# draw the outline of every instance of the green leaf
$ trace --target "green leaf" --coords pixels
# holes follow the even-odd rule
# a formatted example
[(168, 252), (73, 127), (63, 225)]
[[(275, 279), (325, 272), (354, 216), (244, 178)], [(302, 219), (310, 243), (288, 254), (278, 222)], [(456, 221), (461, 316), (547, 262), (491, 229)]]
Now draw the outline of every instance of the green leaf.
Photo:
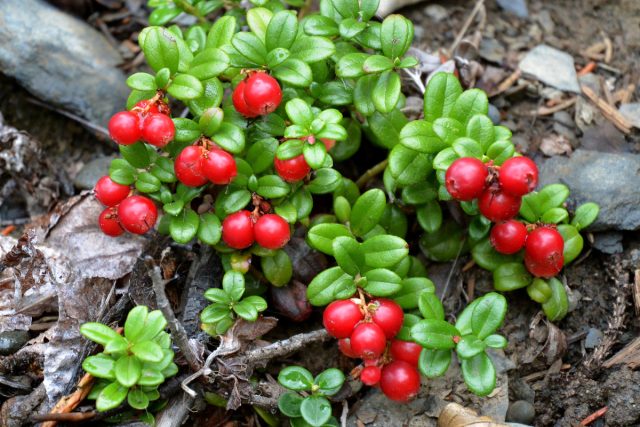
[(565, 202), (569, 195), (569, 188), (562, 184), (552, 184), (546, 186), (540, 190), (536, 196), (536, 199), (538, 203), (538, 208), (540, 213), (544, 213), (553, 208), (560, 207)]
[(394, 301), (401, 307), (406, 310), (410, 309), (414, 309), (418, 307), (418, 303), (420, 296), (424, 293), (431, 293), (435, 292), (435, 286), (431, 280), (423, 277), (412, 277), (410, 278), (405, 278), (401, 283), (401, 288), (394, 297)]
[[(227, 302), (225, 305), (219, 304), (212, 304), (208, 306), (201, 312), (200, 319), (203, 323), (207, 323), (214, 324), (220, 322), (226, 318), (229, 318), (231, 313)], [(214, 299), (214, 290), (217, 290), (216, 295), (216, 299), (220, 294), (220, 289), (213, 288), (215, 289), (209, 289), (204, 295), (209, 299)]]
[(451, 350), (440, 350), (424, 348), (421, 352), (418, 364), (418, 368), (422, 374), (429, 378), (435, 378), (445, 374), (451, 362)]
[(150, 173), (146, 172), (143, 172), (138, 175), (135, 185), (136, 189), (141, 192), (146, 193), (153, 193), (159, 191), (161, 187), (161, 183), (160, 180)]
[(382, 50), (384, 55), (394, 60), (403, 55), (409, 48), (413, 39), (414, 31), (412, 22), (403, 16), (394, 14), (385, 18), (382, 24), (381, 37)]
[(104, 354), (111, 354), (116, 353), (123, 352), (127, 350), (129, 346), (129, 342), (123, 337), (119, 334), (118, 338), (112, 339), (104, 348)]
[(126, 83), (130, 88), (143, 91), (147, 91), (156, 90), (157, 88), (154, 76), (147, 73), (139, 72), (133, 74), (127, 78)]
[(418, 307), (422, 316), (426, 319), (444, 320), (444, 308), (439, 298), (432, 292), (422, 292), (418, 299)]
[(208, 48), (196, 55), (190, 65), (189, 75), (193, 76), (202, 81), (216, 77), (226, 71), (229, 66), (229, 59), (226, 53), (220, 49), (214, 48)]
[(262, 270), (267, 280), (272, 284), (276, 286), (284, 286), (288, 284), (292, 276), (292, 264), (289, 256), (284, 250), (276, 250), (273, 256), (261, 257), (261, 264)]
[(326, 38), (318, 36), (309, 36), (299, 35), (291, 47), (292, 57), (307, 63), (311, 63), (325, 60), (335, 53), (335, 47), (332, 41)]
[(469, 359), (462, 359), (461, 363), (462, 373), (466, 384), (473, 393), (479, 396), (487, 396), (494, 390), (496, 383), (496, 373), (493, 364), (488, 356), (485, 352), (482, 352)]
[[(192, 120), (184, 118), (172, 118), (176, 129), (174, 140), (182, 143), (195, 141), (200, 135), (200, 130), (197, 123)], [(181, 146), (180, 151), (183, 150)]]
[(379, 235), (366, 240), (361, 246), (361, 250), (364, 254), (365, 262), (367, 266), (375, 268), (382, 268), (391, 267), (399, 262), (403, 258), (408, 255), (409, 248), (406, 241), (396, 236), (386, 235)]
[[(143, 386), (157, 386), (165, 381), (165, 376), (160, 372), (148, 367), (142, 369), (139, 381), (138, 380), (138, 385)], [(172, 366), (176, 365), (172, 363), (168, 369)], [(168, 375), (166, 377), (173, 376), (173, 375)]]
[(454, 148), (445, 148), (437, 154), (433, 160), (433, 168), (439, 171), (446, 171), (453, 162), (459, 158), (459, 157), (453, 149)]
[(467, 335), (462, 337), (462, 338), (456, 347), (456, 351), (458, 355), (461, 359), (467, 359), (471, 358), (484, 351), (486, 347), (486, 345), (483, 340), (474, 335)]
[(230, 44), (236, 29), (236, 18), (229, 15), (225, 15), (216, 19), (207, 36), (206, 47), (211, 47), (218, 48)]
[(418, 222), (422, 229), (430, 233), (437, 231), (441, 227), (443, 218), (442, 209), (438, 201), (433, 200), (423, 205), (418, 207), (416, 211)]
[(415, 151), (402, 145), (396, 145), (389, 155), (389, 163), (388, 167), (392, 175), (399, 185), (405, 186), (415, 184), (426, 179), (427, 175), (432, 171), (432, 157), (431, 155)]
[(487, 156), (495, 162), (493, 164), (500, 165), (513, 156), (515, 152), (515, 147), (511, 141), (507, 141), (501, 140), (494, 143), (490, 145), (486, 151)]
[(110, 341), (119, 337), (119, 334), (112, 329), (107, 326), (100, 323), (94, 322), (90, 322), (88, 323), (84, 323), (80, 328), (80, 333), (87, 338), (99, 344), (106, 346)]
[(403, 188), (401, 197), (403, 202), (406, 204), (415, 205), (419, 205), (427, 203), (436, 199), (437, 197), (437, 190), (432, 181), (428, 181), (411, 185)]
[(220, 241), (222, 228), (221, 223), (219, 219), (215, 214), (211, 213), (206, 213), (199, 216), (199, 223), (197, 231), (197, 236), (200, 241), (209, 245), (216, 245)]
[(583, 249), (584, 241), (577, 228), (571, 225), (562, 224), (558, 226), (558, 232), (562, 235), (564, 242), (563, 259), (564, 257), (564, 265), (568, 264), (578, 257), (582, 250)]
[(96, 355), (87, 357), (82, 363), (82, 368), (88, 373), (96, 377), (111, 380), (115, 379), (114, 369), (115, 365), (115, 361), (111, 357), (101, 353)]
[(363, 21), (367, 21), (373, 18), (376, 13), (378, 9), (379, 4), (379, 0), (361, 0), (360, 3), (360, 14)]
[(258, 312), (255, 306), (245, 300), (243, 300), (233, 305), (233, 311), (240, 317), (248, 321), (253, 322), (257, 320)]
[(568, 219), (569, 215), (567, 210), (563, 208), (551, 208), (544, 213), (541, 218), (541, 221), (546, 224), (557, 224), (565, 221)]
[(468, 122), (466, 128), (466, 136), (476, 141), (481, 145), (483, 152), (486, 152), (489, 147), (494, 141), (494, 127), (490, 118), (483, 114), (476, 114), (471, 117)]
[(339, 25), (339, 32), (342, 38), (346, 40), (352, 39), (362, 32), (367, 26), (365, 22), (361, 22), (354, 18), (348, 18), (341, 21)]
[(131, 407), (135, 409), (142, 410), (147, 408), (149, 404), (149, 399), (146, 394), (139, 388), (133, 388), (128, 393), (128, 402)]
[(466, 127), (471, 118), (477, 114), (487, 115), (488, 111), (488, 101), (486, 93), (479, 89), (470, 89), (463, 92), (457, 99), (451, 111), (450, 116), (460, 122)]
[(259, 296), (255, 295), (251, 295), (243, 299), (243, 302), (250, 304), (259, 312), (265, 311), (267, 307), (267, 303), (265, 299)]
[(378, 55), (370, 55), (365, 61), (363, 65), (363, 70), (367, 73), (379, 73), (383, 72), (388, 71), (394, 68), (394, 61), (386, 56)]
[(266, 138), (255, 141), (247, 151), (245, 159), (251, 166), (255, 173), (259, 173), (263, 172), (272, 166), (276, 151), (278, 148), (278, 141), (274, 138)]
[(234, 35), (231, 41), (232, 44), (239, 54), (248, 60), (252, 65), (266, 65), (267, 50), (263, 42), (256, 34), (249, 32), (239, 32)]
[(311, 124), (315, 118), (315, 116), (308, 103), (303, 100), (299, 98), (295, 98), (285, 103), (285, 110), (290, 120), (295, 124), (303, 128), (307, 128), (311, 126)]
[(471, 334), (472, 330), (471, 321), (473, 312), (478, 303), (479, 303), (480, 299), (479, 298), (472, 301), (458, 316), (455, 326), (460, 332), (462, 336)]
[(166, 183), (172, 183), (176, 181), (174, 170), (174, 166), (172, 160), (168, 158), (164, 157), (159, 157), (155, 160), (154, 164), (150, 170), (150, 173), (160, 181)]
[(452, 148), (456, 153), (460, 157), (465, 157), (482, 158), (484, 151), (481, 145), (476, 141), (470, 138), (466, 137), (461, 137), (453, 141)]
[(239, 154), (244, 150), (245, 144), (245, 136), (243, 130), (234, 124), (226, 122), (223, 122), (217, 132), (210, 138), (225, 151), (235, 154)]
[(163, 359), (163, 355), (162, 348), (156, 343), (152, 341), (145, 341), (137, 343), (131, 347), (131, 351), (136, 357), (145, 362), (158, 362)]
[(268, 9), (260, 7), (255, 7), (248, 10), (246, 16), (248, 25), (251, 30), (264, 44), (266, 37), (267, 28), (274, 14)]
[(508, 343), (507, 342), (506, 338), (500, 335), (496, 334), (492, 334), (485, 338), (484, 341), (487, 347), (495, 348), (498, 349), (502, 349), (506, 348)]
[(273, 76), (280, 81), (295, 87), (308, 87), (312, 82), (313, 77), (311, 69), (308, 64), (298, 59), (293, 58), (289, 58), (272, 70)]
[(341, 388), (345, 381), (345, 377), (343, 373), (338, 369), (334, 368), (330, 368), (322, 372), (315, 378), (314, 382), (319, 388), (319, 392), (326, 396), (330, 396), (336, 394)]
[(356, 287), (353, 281), (353, 277), (344, 272), (340, 267), (332, 267), (315, 276), (308, 286), (307, 291), (307, 296), (310, 303), (316, 306), (324, 306), (337, 299), (343, 299), (351, 297), (356, 292)]
[(388, 71), (381, 74), (379, 77), (371, 95), (374, 104), (377, 110), (383, 113), (390, 113), (396, 106), (400, 98), (401, 90), (401, 83), (399, 74), (393, 71)]
[(123, 387), (131, 387), (137, 383), (141, 375), (142, 366), (139, 359), (134, 356), (122, 356), (116, 361), (114, 369), (116, 379)]
[(239, 301), (245, 291), (245, 280), (243, 275), (239, 272), (234, 271), (230, 270), (225, 273), (223, 277), (222, 284), (222, 289), (227, 295), (231, 301)]
[(456, 346), (454, 339), (454, 337), (460, 337), (460, 333), (454, 326), (443, 320), (433, 319), (426, 319), (420, 321), (411, 328), (411, 336), (414, 341), (426, 348), (435, 349), (450, 349)]
[(353, 96), (353, 104), (359, 112), (366, 116), (370, 116), (376, 112), (376, 108), (371, 96), (375, 87), (376, 87), (378, 79), (378, 75), (367, 75), (359, 78), (354, 89)]
[(170, 95), (180, 100), (186, 101), (198, 98), (204, 94), (204, 87), (198, 78), (188, 74), (179, 74), (172, 81), (167, 90)]
[(163, 28), (157, 27), (149, 27), (144, 30), (143, 43), (141, 40), (140, 44), (145, 56), (147, 62), (152, 69), (157, 72), (164, 68), (168, 68), (172, 74), (178, 72), (179, 56), (179, 51), (175, 36), (169, 31)]
[(317, 143), (313, 144), (303, 144), (303, 153), (306, 163), (313, 169), (317, 169), (323, 166), (325, 159), (326, 155), (327, 156), (325, 144), (321, 143)]
[(192, 240), (197, 234), (200, 223), (200, 218), (192, 209), (184, 209), (180, 214), (171, 218), (169, 226), (169, 229), (172, 239), (178, 243), (185, 244)]
[(379, 189), (371, 189), (361, 195), (356, 201), (351, 210), (350, 221), (350, 227), (352, 232), (357, 236), (362, 236), (371, 230), (380, 220), (384, 212), (386, 205), (386, 197), (383, 191)]
[(266, 175), (259, 178), (257, 182), (258, 184), (256, 191), (259, 195), (270, 199), (282, 197), (286, 196), (290, 191), (290, 186), (281, 178), (277, 175)]
[(410, 122), (402, 128), (399, 138), (400, 144), (409, 149), (424, 153), (435, 154), (448, 147), (449, 145), (442, 140), (433, 130), (432, 124), (423, 120), (416, 120)]
[(480, 298), (473, 311), (471, 319), (471, 325), (473, 334), (481, 340), (494, 333), (503, 323), (507, 309), (507, 303), (505, 297), (495, 292), (491, 292)]
[(300, 408), (302, 416), (307, 423), (314, 427), (319, 427), (324, 426), (331, 416), (331, 406), (329, 402), (326, 398), (319, 396), (309, 396), (303, 400)]
[(107, 411), (118, 407), (124, 400), (127, 397), (128, 387), (121, 386), (118, 382), (114, 381), (103, 389), (96, 400), (96, 409), (100, 412)]
[(124, 185), (130, 185), (134, 183), (136, 176), (136, 169), (129, 164), (126, 160), (122, 159), (114, 159), (111, 163), (109, 171), (109, 175), (112, 180), (117, 183)]
[(311, 15), (304, 20), (304, 30), (306, 34), (318, 36), (325, 36), (330, 37), (335, 36), (339, 34), (338, 26), (334, 20), (328, 17), (320, 15)]
[(303, 401), (303, 397), (296, 393), (292, 392), (287, 392), (282, 394), (278, 400), (278, 407), (280, 411), (284, 415), (291, 418), (296, 418), (301, 417), (300, 407)]
[(274, 68), (281, 64), (290, 57), (290, 51), (286, 49), (282, 48), (276, 48), (272, 50), (267, 54), (267, 64), (270, 69)]
[(598, 216), (599, 212), (599, 206), (595, 203), (589, 202), (581, 205), (576, 209), (575, 214), (572, 220), (571, 219), (571, 224), (579, 231), (586, 228), (593, 223)]
[(493, 272), (494, 288), (499, 291), (510, 291), (528, 286), (531, 282), (532, 278), (531, 276), (522, 263), (508, 263), (499, 265)]
[(376, 144), (389, 149), (393, 148), (398, 143), (400, 130), (405, 126), (408, 121), (406, 117), (398, 108), (387, 114), (383, 114), (377, 111), (367, 118), (368, 126), (365, 130), (372, 141)]
[(310, 390), (314, 383), (314, 379), (311, 373), (307, 369), (296, 366), (288, 366), (281, 370), (278, 376), (278, 382), (284, 387), (290, 390), (299, 391), (305, 391)]
[(137, 306), (130, 310), (127, 316), (124, 327), (124, 333), (125, 337), (131, 341), (136, 341), (137, 338), (143, 331), (148, 314), (148, 308), (145, 306)]
[(464, 134), (464, 127), (462, 123), (452, 118), (437, 118), (433, 123), (433, 130), (439, 138), (447, 144), (452, 145), (456, 139), (461, 138)]
[(169, 22), (175, 18), (182, 13), (182, 10), (178, 8), (173, 4), (167, 4), (169, 5), (164, 5), (153, 10), (150, 14), (148, 19), (150, 25), (163, 25)]
[(548, 283), (551, 289), (551, 297), (544, 303), (542, 305), (543, 310), (548, 319), (553, 322), (561, 320), (568, 312), (569, 304), (567, 295), (563, 284), (557, 278), (553, 278), (548, 281)]
[(527, 292), (530, 298), (535, 301), (542, 304), (546, 302), (550, 299), (552, 295), (552, 291), (550, 286), (544, 279), (540, 278), (534, 278), (533, 282), (527, 287)]
[(332, 247), (332, 251), (338, 265), (348, 274), (354, 276), (361, 272), (364, 265), (364, 258), (360, 249), (360, 245), (356, 240), (351, 237), (345, 236), (339, 236), (333, 239)]
[(462, 88), (458, 79), (451, 73), (440, 72), (432, 76), (426, 88), (424, 96), (424, 114), (426, 122), (433, 122), (437, 119), (443, 117), (448, 117), (457, 99), (462, 93)]
[(280, 11), (274, 15), (270, 21), (266, 31), (266, 47), (269, 52), (276, 48), (281, 48), (290, 49), (295, 39), (298, 29), (298, 23), (295, 15), (289, 11)]
[(366, 278), (366, 284), (364, 287), (367, 293), (375, 296), (382, 297), (393, 295), (401, 289), (401, 277), (392, 271), (384, 268), (378, 268), (367, 271), (364, 275), (365, 280)]
[(493, 247), (488, 238), (485, 238), (474, 246), (472, 249), (472, 255), (475, 262), (481, 267), (492, 272), (501, 265), (518, 261), (519, 259), (517, 255), (506, 255), (498, 253)]
[[(218, 288), (211, 288), (204, 292), (204, 296), (206, 299), (215, 303), (224, 304), (222, 305), (228, 304), (232, 301), (230, 295), (222, 289)], [(219, 314), (218, 309), (215, 310), (211, 309), (214, 311), (208, 314), (213, 315)], [(206, 322), (207, 324), (215, 321), (211, 320)]]

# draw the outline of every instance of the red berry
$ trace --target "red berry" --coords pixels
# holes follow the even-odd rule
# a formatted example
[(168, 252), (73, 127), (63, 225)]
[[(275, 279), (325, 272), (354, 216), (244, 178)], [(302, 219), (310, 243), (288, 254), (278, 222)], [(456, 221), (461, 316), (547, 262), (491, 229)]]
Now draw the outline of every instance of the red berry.
[(351, 348), (361, 359), (371, 359), (380, 357), (384, 351), (386, 346), (386, 338), (383, 330), (375, 323), (359, 323), (353, 330), (350, 337)]
[(126, 198), (129, 194), (131, 190), (129, 186), (116, 183), (108, 176), (103, 176), (98, 180), (94, 189), (94, 193), (97, 200), (101, 202), (103, 205), (111, 207), (116, 205)]
[(410, 364), (404, 361), (394, 361), (383, 367), (380, 381), (380, 386), (383, 393), (391, 400), (405, 402), (413, 398), (418, 394), (420, 387), (420, 375), (416, 368)]
[(150, 100), (142, 100), (137, 103), (131, 110), (132, 112), (136, 112), (140, 113), (144, 116), (151, 114), (155, 114), (160, 112), (157, 104), (150, 104)]
[(242, 80), (236, 87), (233, 92), (232, 97), (232, 101), (236, 110), (241, 114), (246, 117), (250, 118), (257, 117), (258, 113), (254, 111), (247, 105), (245, 97), (246, 80)]
[(342, 354), (350, 358), (358, 358), (358, 355), (352, 350), (349, 338), (338, 339), (338, 347)]
[(391, 343), (390, 350), (391, 355), (394, 360), (401, 360), (411, 364), (412, 365), (417, 366), (422, 349), (420, 345), (413, 342), (394, 339)]
[(275, 78), (263, 72), (256, 72), (246, 79), (246, 85), (244, 91), (244, 97), (246, 104), (250, 110), (256, 112), (260, 115), (266, 115), (276, 110), (282, 99), (282, 92), (280, 86)]
[(274, 160), (274, 166), (277, 174), (283, 179), (288, 182), (296, 182), (305, 178), (311, 169), (304, 158), (303, 154), (286, 160), (281, 160), (276, 157)]
[(104, 210), (103, 210), (99, 216), (99, 226), (103, 233), (109, 236), (114, 237), (118, 236), (124, 233), (124, 230), (120, 224), (118, 218), (117, 211), (117, 207), (108, 207)]
[(478, 207), (481, 213), (488, 219), (493, 222), (499, 222), (508, 220), (516, 216), (519, 211), (521, 203), (521, 198), (518, 196), (514, 196), (500, 189), (488, 189), (483, 192), (478, 199)]
[(275, 214), (267, 214), (260, 217), (256, 222), (254, 227), (255, 239), (260, 246), (269, 249), (279, 249), (286, 245), (290, 238), (290, 228), (288, 222), (280, 216)]
[(235, 159), (227, 152), (217, 148), (204, 152), (204, 158), (201, 159), (202, 170), (205, 176), (213, 183), (219, 185), (225, 185), (230, 183), (237, 174), (237, 168)]
[(121, 224), (124, 229), (134, 234), (143, 234), (150, 230), (155, 225), (158, 215), (157, 208), (153, 201), (146, 197), (134, 195), (123, 200), (118, 207), (118, 216)]
[(469, 201), (479, 196), (485, 188), (488, 171), (487, 167), (479, 159), (467, 157), (455, 160), (448, 168), (445, 174), (445, 185), (447, 190), (453, 198), (462, 201)]
[(121, 111), (112, 116), (108, 124), (108, 128), (111, 138), (117, 143), (123, 145), (131, 145), (141, 139), (141, 130), (138, 115), (129, 111)]
[(337, 300), (329, 304), (324, 311), (323, 316), (323, 325), (330, 335), (341, 340), (346, 338), (349, 345), (348, 349), (353, 353), (348, 338), (352, 333), (355, 327), (364, 317), (358, 305), (350, 300)]
[(544, 226), (531, 231), (527, 237), (525, 248), (525, 265), (530, 273), (537, 277), (549, 278), (558, 274), (563, 267), (564, 259), (563, 255), (564, 245), (564, 241), (561, 234), (555, 229)]
[(538, 182), (538, 169), (536, 165), (530, 158), (521, 156), (511, 158), (504, 162), (499, 171), (499, 181), (503, 190), (515, 196), (522, 196), (529, 193), (534, 190)]
[(177, 157), (174, 164), (174, 168), (175, 174), (178, 180), (185, 185), (191, 187), (197, 187), (207, 183), (207, 178), (204, 173), (202, 160), (205, 151), (203, 147), (192, 145), (184, 148)]
[(367, 366), (361, 371), (360, 378), (362, 383), (369, 386), (373, 386), (377, 384), (380, 380), (381, 376), (381, 368), (377, 366)]
[(334, 140), (324, 138), (320, 138), (320, 139), (323, 143), (324, 144), (327, 151), (327, 152), (333, 148), (337, 142)]
[(404, 318), (404, 313), (401, 307), (397, 303), (392, 300), (386, 299), (379, 299), (372, 301), (375, 307), (372, 318), (373, 322), (380, 326), (384, 332), (387, 339), (391, 339), (396, 336), (402, 326)]
[(231, 214), (225, 218), (222, 224), (222, 240), (230, 247), (234, 249), (243, 249), (252, 245), (254, 241), (254, 224), (249, 211), (245, 210), (242, 210)]
[(142, 136), (144, 140), (150, 144), (160, 148), (163, 147), (173, 140), (175, 133), (175, 126), (172, 120), (169, 116), (158, 113), (156, 114), (152, 114), (145, 118), (142, 127)]
[(490, 239), (491, 243), (497, 252), (504, 254), (513, 254), (519, 251), (524, 247), (527, 236), (527, 227), (522, 223), (515, 220), (508, 220), (508, 221), (496, 224), (493, 227), (490, 234)]

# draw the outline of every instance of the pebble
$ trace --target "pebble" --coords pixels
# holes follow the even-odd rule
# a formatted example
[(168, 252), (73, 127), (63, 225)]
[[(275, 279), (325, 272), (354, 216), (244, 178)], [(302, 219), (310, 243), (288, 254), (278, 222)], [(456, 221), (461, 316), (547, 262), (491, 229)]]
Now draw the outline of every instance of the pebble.
[(519, 62), (519, 67), (524, 74), (530, 75), (548, 85), (560, 90), (580, 93), (581, 91), (576, 74), (573, 57), (567, 53), (546, 45), (542, 44), (537, 46), (525, 55), (525, 57)]
[(24, 346), (24, 345), (30, 338), (30, 334), (26, 331), (7, 331), (0, 333), (0, 355), (6, 356), (14, 353)]
[(99, 157), (90, 161), (83, 166), (73, 180), (74, 185), (79, 189), (84, 190), (93, 189), (97, 181), (103, 176), (108, 174), (110, 165), (113, 157)]
[(505, 47), (499, 41), (494, 38), (484, 37), (481, 42), (479, 48), (479, 56), (488, 61), (497, 63), (501, 63), (505, 57), (506, 53)]
[(624, 249), (622, 244), (623, 238), (623, 234), (615, 231), (607, 232), (595, 233), (593, 247), (599, 251), (606, 254), (610, 255), (622, 253)]
[(528, 9), (526, 0), (497, 0), (498, 5), (504, 10), (513, 14), (521, 18), (528, 18)]
[(640, 128), (640, 103), (627, 103), (629, 104), (624, 104), (620, 106), (619, 111), (635, 128)]
[(535, 417), (535, 410), (532, 404), (524, 400), (520, 400), (514, 402), (510, 405), (506, 415), (506, 420), (522, 424), (530, 425), (534, 421)]
[(501, 120), (501, 116), (500, 112), (497, 107), (492, 104), (489, 104), (488, 110), (488, 114), (490, 118), (494, 125), (499, 125)]
[(602, 340), (603, 336), (603, 332), (596, 328), (589, 328), (589, 329), (585, 338), (585, 349), (591, 349), (595, 348), (599, 345)]
[(429, 17), (432, 21), (437, 22), (443, 21), (448, 17), (449, 13), (446, 8), (441, 5), (437, 4), (431, 4), (424, 8), (425, 15)]
[(533, 403), (535, 399), (535, 392), (531, 386), (527, 382), (520, 378), (516, 377), (517, 378), (510, 379), (509, 383), (510, 393), (510, 397), (514, 399), (527, 401)]

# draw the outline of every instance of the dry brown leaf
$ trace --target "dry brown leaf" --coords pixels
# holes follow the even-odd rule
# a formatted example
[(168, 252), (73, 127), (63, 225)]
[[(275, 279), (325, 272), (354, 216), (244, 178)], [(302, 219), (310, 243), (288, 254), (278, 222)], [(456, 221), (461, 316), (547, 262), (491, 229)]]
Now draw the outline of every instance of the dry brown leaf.
[(482, 416), (478, 416), (477, 412), (462, 406), (456, 403), (449, 403), (443, 410), (438, 419), (437, 427), (509, 427), (505, 424), (494, 422), (490, 417)]

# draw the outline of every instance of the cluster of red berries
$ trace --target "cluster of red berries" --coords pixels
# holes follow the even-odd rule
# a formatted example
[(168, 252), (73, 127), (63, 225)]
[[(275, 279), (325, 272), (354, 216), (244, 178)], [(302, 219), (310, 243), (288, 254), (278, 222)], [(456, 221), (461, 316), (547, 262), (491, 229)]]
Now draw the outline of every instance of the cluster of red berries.
[(161, 148), (168, 144), (175, 137), (175, 126), (172, 120), (169, 116), (169, 109), (167, 105), (160, 101), (148, 100), (139, 101), (130, 111), (121, 111), (112, 116), (109, 122), (108, 127), (111, 138), (117, 143), (123, 145), (130, 145), (142, 140), (154, 146)]
[(249, 73), (247, 77), (238, 84), (232, 94), (232, 99), (235, 109), (245, 117), (252, 118), (269, 114), (277, 109), (282, 99), (282, 91), (277, 80), (265, 72), (259, 71)]
[(174, 164), (175, 175), (180, 182), (187, 186), (196, 187), (203, 185), (209, 181), (215, 184), (222, 185), (228, 184), (237, 176), (237, 167), (235, 159), (227, 152), (212, 144), (208, 144), (210, 148), (208, 149), (200, 145), (191, 145), (183, 149), (177, 157)]
[(402, 308), (392, 300), (380, 298), (366, 304), (361, 300), (348, 299), (335, 301), (328, 305), (323, 314), (323, 324), (329, 334), (339, 340), (338, 345), (342, 353), (349, 357), (363, 359), (363, 365), (354, 370), (364, 384), (371, 386), (380, 386), (381, 391), (390, 399), (396, 401), (407, 401), (416, 396), (420, 387), (420, 375), (417, 368), (419, 358), (422, 348), (416, 343), (394, 339), (403, 325), (404, 315)]
[[(305, 160), (304, 155), (301, 154), (290, 159), (282, 160), (276, 157), (274, 160), (274, 167), (277, 174), (284, 180), (291, 183), (300, 181), (306, 177), (311, 169)], [(326, 150), (329, 151), (335, 144), (335, 140), (332, 140), (324, 138), (320, 138), (321, 142), (325, 145)], [(311, 135), (304, 138), (309, 144), (314, 144), (316, 141), (315, 136)]]
[(222, 223), (222, 240), (230, 247), (234, 249), (244, 249), (256, 242), (261, 246), (268, 249), (279, 249), (285, 246), (290, 239), (290, 228), (288, 222), (283, 218), (276, 214), (266, 214), (258, 216), (254, 213), (247, 210), (241, 210), (227, 216)]
[(536, 277), (550, 278), (558, 274), (564, 265), (564, 241), (562, 236), (553, 225), (534, 225), (527, 227), (521, 222), (514, 220), (509, 220), (494, 225), (490, 234), (490, 240), (496, 251), (505, 254), (514, 254), (524, 248), (525, 252), (524, 260), (527, 270)]
[(111, 180), (110, 176), (104, 176), (98, 180), (94, 190), (95, 197), (106, 207), (99, 216), (99, 226), (106, 235), (114, 237), (121, 235), (125, 230), (134, 234), (144, 234), (154, 226), (156, 222), (158, 214), (156, 206), (152, 200), (143, 196), (135, 195), (131, 195), (131, 188), (125, 185), (119, 184)]

